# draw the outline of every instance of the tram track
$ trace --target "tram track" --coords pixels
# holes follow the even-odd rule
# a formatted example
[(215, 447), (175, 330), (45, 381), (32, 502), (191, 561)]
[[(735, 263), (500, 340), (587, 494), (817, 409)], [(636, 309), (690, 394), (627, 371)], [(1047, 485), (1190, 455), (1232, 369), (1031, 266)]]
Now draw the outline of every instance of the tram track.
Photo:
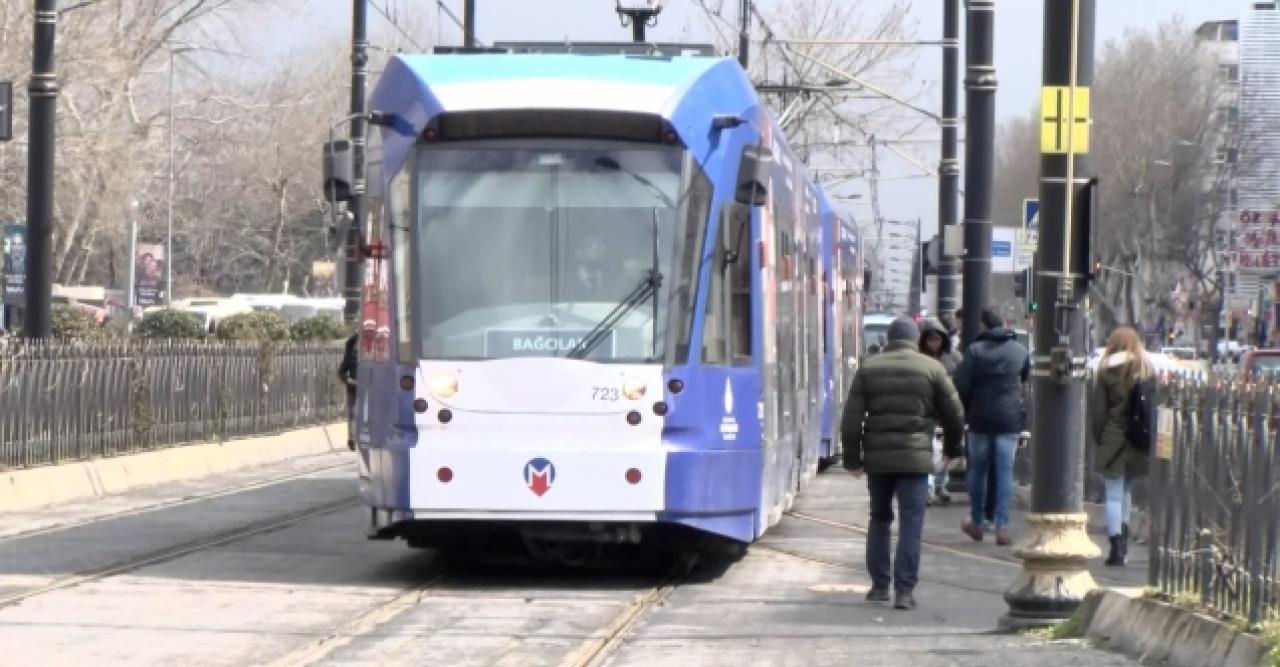
[(643, 621), (651, 610), (663, 604), (670, 596), (688, 577), (694, 564), (682, 563), (649, 589), (635, 596), (629, 604), (606, 625), (591, 635), (585, 642), (572, 652), (560, 663), (561, 667), (595, 667), (604, 663)]
[(36, 597), (172, 560), (208, 549), (229, 544), (255, 536), (276, 531), (306, 520), (342, 511), (356, 506), (360, 499), (354, 495), (295, 512), (252, 523), (241, 527), (152, 552), (117, 563), (84, 571), (58, 578), (49, 583), (26, 590), (0, 597), (0, 610)]
[(206, 501), (263, 489), (283, 483), (344, 469), (350, 469), (352, 465), (351, 461), (345, 461), (341, 463), (323, 466), (251, 483), (204, 493), (193, 494), (170, 500), (164, 500), (78, 520), (72, 520), (32, 529), (0, 535), (0, 545), (20, 540), (49, 535), (64, 531), (91, 526), (99, 523), (132, 517), (151, 512), (176, 508)]

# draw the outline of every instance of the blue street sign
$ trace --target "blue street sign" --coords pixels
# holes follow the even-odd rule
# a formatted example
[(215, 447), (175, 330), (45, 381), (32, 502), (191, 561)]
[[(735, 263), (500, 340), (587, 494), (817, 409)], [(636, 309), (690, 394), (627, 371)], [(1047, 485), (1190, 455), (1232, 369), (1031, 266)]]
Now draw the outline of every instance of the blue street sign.
[(1023, 199), (1023, 215), (1024, 227), (1029, 230), (1037, 230), (1039, 221), (1038, 215), (1039, 211), (1039, 203), (1038, 199)]
[(992, 254), (991, 252), (992, 258), (1011, 257), (1012, 253), (1012, 243), (1008, 241), (992, 241)]

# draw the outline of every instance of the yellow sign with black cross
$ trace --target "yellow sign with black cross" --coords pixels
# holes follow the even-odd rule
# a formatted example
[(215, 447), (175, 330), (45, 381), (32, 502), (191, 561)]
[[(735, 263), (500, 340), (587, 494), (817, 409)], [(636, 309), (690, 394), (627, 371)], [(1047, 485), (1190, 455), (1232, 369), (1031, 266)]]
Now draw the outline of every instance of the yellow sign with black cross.
[(1041, 143), (1042, 154), (1088, 154), (1091, 123), (1090, 112), (1090, 89), (1086, 87), (1077, 87), (1073, 89), (1067, 86), (1044, 86), (1042, 90)]

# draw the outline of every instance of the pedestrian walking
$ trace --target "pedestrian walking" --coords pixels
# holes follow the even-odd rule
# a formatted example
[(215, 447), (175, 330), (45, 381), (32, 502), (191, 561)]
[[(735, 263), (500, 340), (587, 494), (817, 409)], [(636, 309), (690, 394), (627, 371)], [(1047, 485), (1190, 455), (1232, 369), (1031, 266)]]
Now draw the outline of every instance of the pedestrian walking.
[[(970, 515), (962, 524), (962, 530), (977, 542), (984, 538), (983, 521), (987, 504), (994, 505), (994, 523), (996, 544), (1004, 547), (1012, 542), (1009, 533), (1009, 506), (1012, 493), (1014, 458), (1020, 435), (1025, 428), (1024, 387), (1030, 373), (1030, 356), (1027, 348), (1017, 341), (1016, 333), (1005, 327), (1002, 319), (994, 310), (988, 309), (982, 312), (983, 331), (967, 349), (955, 377), (956, 387), (965, 406), (968, 429), (968, 490), (970, 498)], [(986, 492), (994, 459), (994, 502), (989, 501)]]
[[(919, 328), (910, 318), (900, 317), (889, 326), (885, 351), (866, 360), (854, 377), (842, 415), (841, 434), (844, 451), (844, 466), (856, 475), (866, 472), (870, 501), (870, 523), (866, 545), (866, 566), (873, 583), (866, 600), (880, 603), (889, 600), (889, 584), (895, 586), (894, 608), (908, 610), (916, 608), (913, 592), (918, 581), (923, 523), (929, 491), (929, 476), (933, 469), (933, 436), (940, 423), (944, 432), (944, 455), (947, 459), (959, 457), (964, 423), (963, 410), (955, 388), (941, 363), (918, 352)], [(894, 520), (893, 502), (896, 496), (899, 522), (896, 554), (890, 563), (891, 526)]]
[[(953, 376), (961, 360), (960, 354), (953, 349), (951, 336), (941, 319), (925, 318), (920, 325), (921, 334), (919, 344), (919, 352), (938, 361), (945, 369), (949, 377)], [(951, 496), (945, 491), (949, 470), (936, 436), (934, 442), (934, 460), (935, 468), (931, 478), (932, 496), (942, 503), (947, 504), (951, 502)]]
[(1104, 504), (1110, 551), (1105, 564), (1109, 566), (1122, 566), (1126, 564), (1131, 506), (1131, 488), (1134, 481), (1146, 475), (1149, 469), (1150, 442), (1136, 442), (1129, 426), (1132, 393), (1154, 380), (1154, 370), (1137, 332), (1129, 327), (1120, 327), (1111, 334), (1099, 363), (1094, 386), (1090, 392), (1090, 425), (1096, 446), (1096, 468), (1104, 482)]
[(345, 385), (347, 398), (348, 442), (349, 450), (354, 451), (355, 447), (354, 435), (355, 411), (355, 406), (357, 390), (358, 364), (358, 334), (354, 334), (346, 340), (343, 358), (338, 369), (338, 376)]

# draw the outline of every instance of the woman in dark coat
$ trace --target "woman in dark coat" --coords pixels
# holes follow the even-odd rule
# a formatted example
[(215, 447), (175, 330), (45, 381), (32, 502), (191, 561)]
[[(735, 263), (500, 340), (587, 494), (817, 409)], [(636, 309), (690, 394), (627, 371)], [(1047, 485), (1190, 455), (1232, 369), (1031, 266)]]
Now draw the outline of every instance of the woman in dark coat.
[(1106, 525), (1110, 541), (1110, 552), (1105, 564), (1119, 567), (1126, 563), (1127, 550), (1128, 522), (1131, 506), (1130, 492), (1133, 481), (1145, 475), (1148, 469), (1148, 454), (1131, 443), (1126, 434), (1129, 400), (1136, 383), (1149, 380), (1155, 375), (1137, 332), (1129, 327), (1121, 327), (1112, 333), (1097, 368), (1094, 386), (1090, 393), (1090, 426), (1096, 446), (1096, 467), (1104, 481)]

